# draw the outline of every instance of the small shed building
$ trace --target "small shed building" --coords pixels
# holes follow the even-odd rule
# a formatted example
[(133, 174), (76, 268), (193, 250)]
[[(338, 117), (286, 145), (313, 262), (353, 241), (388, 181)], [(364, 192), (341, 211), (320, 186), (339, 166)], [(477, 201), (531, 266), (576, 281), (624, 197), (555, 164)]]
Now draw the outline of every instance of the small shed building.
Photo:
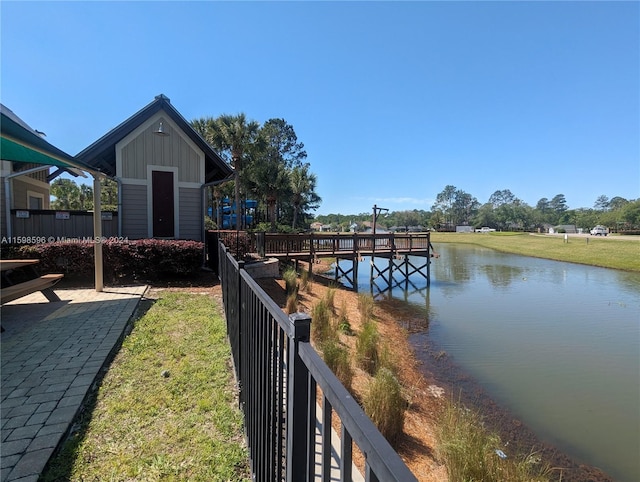
[(113, 177), (118, 183), (118, 225), (119, 236), (135, 239), (150, 238), (204, 240), (205, 188), (222, 182), (232, 176), (233, 170), (204, 140), (172, 105), (167, 97), (161, 93), (149, 104), (79, 153), (75, 158)]

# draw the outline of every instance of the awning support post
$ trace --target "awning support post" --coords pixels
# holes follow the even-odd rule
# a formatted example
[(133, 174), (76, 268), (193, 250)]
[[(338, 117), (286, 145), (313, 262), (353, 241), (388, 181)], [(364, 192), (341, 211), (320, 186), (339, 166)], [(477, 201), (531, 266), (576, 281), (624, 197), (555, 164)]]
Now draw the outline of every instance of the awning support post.
[(95, 288), (96, 292), (102, 292), (104, 287), (103, 280), (103, 261), (102, 238), (101, 200), (101, 184), (98, 176), (94, 175), (93, 187), (94, 203), (93, 223), (94, 231), (94, 249), (95, 271)]

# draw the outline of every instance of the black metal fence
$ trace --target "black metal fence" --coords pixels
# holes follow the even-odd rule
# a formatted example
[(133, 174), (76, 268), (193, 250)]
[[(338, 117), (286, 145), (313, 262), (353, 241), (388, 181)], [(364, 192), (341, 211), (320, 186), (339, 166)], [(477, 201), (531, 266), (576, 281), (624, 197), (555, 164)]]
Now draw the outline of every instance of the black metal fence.
[[(240, 404), (244, 414), (245, 428), (254, 479), (258, 482), (286, 481), (291, 482), (342, 480), (389, 481), (416, 481), (415, 477), (309, 343), (311, 318), (302, 312), (287, 316), (282, 310), (243, 269), (243, 262), (236, 261), (224, 245), (219, 243), (219, 274), (221, 278), (228, 333), (240, 394)], [(354, 443), (364, 455), (364, 474), (355, 471), (352, 456)], [(340, 422), (341, 430), (338, 443), (332, 443), (332, 419), (335, 415)], [(319, 413), (317, 399), (321, 400)]]

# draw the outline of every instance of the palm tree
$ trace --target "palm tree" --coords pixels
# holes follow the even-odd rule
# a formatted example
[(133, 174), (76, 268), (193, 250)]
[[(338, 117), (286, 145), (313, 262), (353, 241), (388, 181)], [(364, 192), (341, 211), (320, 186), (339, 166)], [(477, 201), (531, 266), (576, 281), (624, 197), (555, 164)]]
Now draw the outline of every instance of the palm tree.
[(90, 186), (82, 183), (79, 187), (78, 202), (79, 200), (79, 209), (84, 210), (93, 209), (93, 188)]
[(254, 160), (251, 164), (249, 171), (250, 182), (255, 193), (265, 202), (267, 209), (267, 217), (271, 224), (271, 231), (275, 233), (276, 227), (276, 208), (278, 201), (282, 199), (288, 195), (290, 190), (289, 173), (283, 161), (277, 153), (271, 152), (272, 155), (265, 154)]
[(101, 190), (101, 201), (102, 209), (106, 211), (116, 211), (119, 209), (118, 202), (118, 185), (116, 181), (112, 179), (106, 178), (100, 178)]
[(300, 210), (309, 207), (317, 207), (321, 199), (315, 191), (315, 188), (317, 180), (315, 175), (309, 172), (309, 164), (303, 164), (305, 165), (293, 167), (289, 178), (292, 195), (293, 213), (292, 228), (295, 229), (298, 214)]
[(200, 133), (206, 141), (224, 157), (230, 160), (234, 169), (236, 228), (244, 227), (240, 207), (240, 178), (245, 162), (245, 154), (257, 140), (259, 129), (259, 123), (255, 121), (248, 121), (244, 112), (236, 115), (223, 114), (217, 118), (207, 118), (197, 119), (191, 122), (194, 129)]

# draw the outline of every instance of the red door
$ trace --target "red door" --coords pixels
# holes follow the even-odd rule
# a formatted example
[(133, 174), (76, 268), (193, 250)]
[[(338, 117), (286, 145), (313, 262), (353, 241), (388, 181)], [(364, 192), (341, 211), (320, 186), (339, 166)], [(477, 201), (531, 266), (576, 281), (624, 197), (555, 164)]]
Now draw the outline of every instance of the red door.
[(152, 171), (152, 195), (153, 237), (171, 238), (175, 236), (174, 225), (174, 193), (173, 172), (161, 171)]

